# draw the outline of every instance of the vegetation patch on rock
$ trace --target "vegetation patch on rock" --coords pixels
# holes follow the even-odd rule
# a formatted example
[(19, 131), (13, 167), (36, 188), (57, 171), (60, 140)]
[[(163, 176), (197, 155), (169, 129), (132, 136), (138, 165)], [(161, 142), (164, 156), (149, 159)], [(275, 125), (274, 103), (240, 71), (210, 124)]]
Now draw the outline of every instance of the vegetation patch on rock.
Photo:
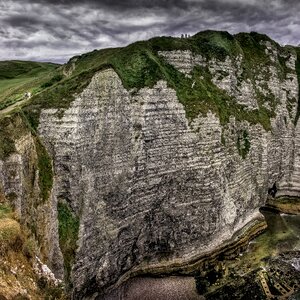
[(11, 114), (13, 115), (3, 117), (2, 120), (0, 117), (0, 159), (2, 160), (8, 157), (8, 156), (16, 151), (15, 146), (15, 141), (21, 137), (28, 132), (28, 130), (27, 125), (23, 122), (23, 118), (22, 115), (18, 112), (19, 113)]
[(40, 140), (38, 139), (40, 138), (35, 137), (35, 142), (38, 159), (39, 179), (39, 184), (41, 196), (41, 197), (45, 202), (47, 200), (50, 194), (52, 187), (53, 183), (53, 179), (52, 162), (50, 157), (44, 146)]
[(56, 285), (49, 281), (42, 275), (37, 274), (34, 266), (37, 253), (37, 249), (31, 244), (33, 243), (32, 238), (27, 236), (21, 228), (20, 224), (16, 218), (12, 208), (6, 202), (0, 202), (0, 286), (0, 299), (55, 299), (59, 300), (68, 299), (61, 285)]
[(237, 142), (237, 147), (239, 155), (244, 159), (245, 159), (250, 150), (250, 144), (248, 132), (245, 130), (244, 130), (238, 135)]
[(79, 230), (79, 218), (72, 212), (67, 203), (59, 202), (57, 207), (58, 213), (58, 217), (59, 227), (58, 225), (59, 233), (59, 242), (62, 253), (64, 258), (65, 274), (66, 281), (69, 282), (70, 272), (71, 274), (71, 269), (75, 259), (75, 255), (77, 247), (77, 242)]

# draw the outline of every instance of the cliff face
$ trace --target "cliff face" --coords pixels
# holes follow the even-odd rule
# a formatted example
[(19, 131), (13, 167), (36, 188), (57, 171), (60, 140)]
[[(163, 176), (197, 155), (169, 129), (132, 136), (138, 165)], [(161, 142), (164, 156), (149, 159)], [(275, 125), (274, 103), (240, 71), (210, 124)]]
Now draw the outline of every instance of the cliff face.
[[(205, 69), (213, 84), (233, 99), (237, 105), (242, 105), (244, 114), (249, 115), (262, 107), (268, 111), (274, 110), (269, 128), (258, 122), (250, 122), (248, 117), (243, 120), (232, 114), (226, 122), (222, 119), (222, 106), (217, 114), (213, 109), (192, 118), (188, 118), (185, 104), (179, 99), (178, 94), (165, 80), (159, 80), (154, 86), (137, 89), (125, 89), (121, 79), (112, 67), (96, 72), (88, 85), (62, 114), (58, 108), (42, 109), (39, 120), (38, 134), (53, 160), (54, 180), (52, 189), (47, 202), (37, 208), (36, 214), (47, 218), (37, 222), (47, 224), (44, 233), (51, 246), (48, 260), (59, 275), (62, 269), (58, 244), (57, 203), (64, 203), (80, 220), (76, 257), (72, 259), (73, 267), (71, 277), (74, 298), (82, 299), (97, 292), (101, 293), (115, 283), (132, 268), (161, 263), (182, 262), (207, 251), (231, 238), (234, 233), (259, 215), (258, 208), (266, 202), (268, 190), (276, 182), (279, 195), (299, 195), (297, 179), (300, 173), (299, 155), (300, 127), (293, 124), (296, 117), (298, 98), (298, 82), (295, 69), (296, 55), (291, 48), (285, 56), (285, 77), (276, 65), (281, 58), (276, 47), (267, 42), (261, 42), (271, 63), (258, 65), (258, 70), (252, 80), (244, 77), (243, 54), (223, 59), (205, 57), (188, 50), (164, 51), (157, 52), (160, 58), (191, 81), (190, 92), (207, 79), (201, 76), (196, 78), (192, 71), (199, 67)], [(16, 142), (16, 151), (0, 164), (0, 180), (6, 195), (12, 191), (16, 194), (15, 205), (23, 216), (23, 207), (32, 201), (27, 197), (39, 189), (32, 179), (29, 189), (25, 179), (34, 171), (35, 151), (32, 134), (28, 135)], [(16, 170), (14, 177), (8, 175), (11, 169)]]
[[(39, 246), (37, 253), (43, 260), (47, 262), (52, 269), (56, 270), (56, 275), (59, 279), (63, 277), (63, 261), (58, 241), (56, 201), (54, 197), (54, 189), (48, 192), (47, 198), (42, 196), (40, 181), (42, 174), (39, 166), (42, 154), (40, 149), (41, 145), (38, 138), (31, 133), (21, 115), (17, 114), (12, 118), (8, 118), (6, 122), (1, 123), (1, 129), (5, 128), (5, 139), (0, 142), (5, 145), (9, 139), (14, 140), (14, 146), (11, 150), (12, 153), (0, 161), (0, 203), (7, 202), (12, 205), (21, 224), (25, 228), (27, 233), (31, 232), (32, 237), (38, 242)], [(4, 136), (3, 131), (0, 135)]]

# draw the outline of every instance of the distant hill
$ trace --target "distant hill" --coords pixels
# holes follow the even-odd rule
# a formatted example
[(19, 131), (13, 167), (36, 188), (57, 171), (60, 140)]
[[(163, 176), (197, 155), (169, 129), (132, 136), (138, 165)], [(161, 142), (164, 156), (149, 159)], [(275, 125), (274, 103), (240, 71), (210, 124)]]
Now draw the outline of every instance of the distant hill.
[(11, 61), (0, 61), (0, 80), (9, 79), (13, 79), (17, 77), (32, 77), (41, 73), (47, 71), (55, 69), (59, 65), (51, 63), (43, 63), (39, 62), (23, 61), (13, 60)]

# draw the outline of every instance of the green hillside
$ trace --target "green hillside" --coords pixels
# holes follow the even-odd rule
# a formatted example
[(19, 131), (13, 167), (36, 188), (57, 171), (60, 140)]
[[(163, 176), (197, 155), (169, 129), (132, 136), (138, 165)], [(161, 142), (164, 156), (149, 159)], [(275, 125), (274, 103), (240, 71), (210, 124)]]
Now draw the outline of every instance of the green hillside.
[(7, 107), (18, 101), (23, 99), (25, 92), (31, 92), (33, 95), (40, 91), (43, 84), (48, 81), (51, 77), (52, 72), (57, 69), (59, 65), (51, 63), (44, 63), (25, 61), (0, 61), (0, 109)]

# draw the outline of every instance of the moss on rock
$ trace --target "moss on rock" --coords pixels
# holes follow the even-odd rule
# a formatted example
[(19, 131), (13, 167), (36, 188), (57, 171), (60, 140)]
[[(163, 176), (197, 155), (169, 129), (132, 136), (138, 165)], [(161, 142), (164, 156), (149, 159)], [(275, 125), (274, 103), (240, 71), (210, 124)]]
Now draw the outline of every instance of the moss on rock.
[(35, 137), (35, 142), (38, 159), (39, 179), (40, 194), (43, 201), (46, 201), (49, 197), (52, 188), (53, 182), (53, 178), (52, 163), (51, 159), (44, 146), (40, 140), (39, 138)]
[(65, 272), (66, 281), (69, 282), (70, 272), (71, 274), (71, 269), (75, 259), (75, 255), (77, 247), (77, 242), (79, 230), (79, 218), (72, 212), (67, 203), (59, 202), (57, 207), (58, 213), (58, 218), (59, 226), (58, 224), (59, 236), (59, 242), (62, 253), (64, 258)]

